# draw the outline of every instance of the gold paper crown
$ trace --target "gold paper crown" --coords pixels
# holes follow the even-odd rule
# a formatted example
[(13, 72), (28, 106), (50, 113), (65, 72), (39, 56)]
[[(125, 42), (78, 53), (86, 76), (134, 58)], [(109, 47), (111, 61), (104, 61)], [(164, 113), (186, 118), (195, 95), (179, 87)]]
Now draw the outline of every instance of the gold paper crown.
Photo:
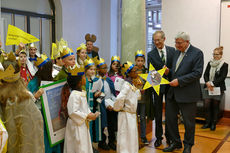
[(25, 50), (21, 50), (19, 53), (19, 54), (23, 53), (27, 55), (26, 51)]
[(83, 43), (81, 43), (79, 47), (78, 46), (77, 51), (82, 49), (86, 49), (87, 48), (85, 44)]
[(35, 62), (35, 66), (37, 66), (39, 68), (46, 64), (50, 59), (44, 54), (41, 54), (41, 57), (37, 57), (37, 60)]
[[(19, 72), (15, 74), (15, 72), (14, 74), (15, 70), (13, 66), (13, 65), (10, 64), (6, 69), (7, 70), (0, 70), (0, 80), (3, 80), (7, 82), (13, 82), (17, 81), (20, 77), (20, 70)], [(14, 52), (10, 52), (7, 56), (7, 60), (11, 61), (15, 61), (16, 63), (16, 58), (13, 53)]]
[(59, 57), (60, 57), (60, 52), (58, 52), (57, 44), (56, 43), (52, 43), (52, 50), (51, 59), (55, 59)]
[(32, 44), (29, 44), (29, 49), (32, 48), (36, 48), (37, 49), (36, 45), (34, 43), (30, 43)]
[(112, 56), (111, 61), (111, 63), (116, 61), (119, 62), (120, 62), (120, 57), (118, 56)]
[(134, 64), (132, 62), (128, 61), (127, 60), (127, 64), (126, 62), (122, 68), (121, 67), (122, 73), (123, 74), (127, 75), (132, 69), (134, 66)]
[(96, 61), (94, 61), (97, 66), (98, 67), (99, 67), (104, 64), (105, 64), (105, 60), (102, 58), (101, 57), (98, 61), (97, 57), (94, 57), (94, 60)]
[(69, 67), (68, 70), (69, 73), (68, 74), (72, 76), (79, 76), (84, 75), (84, 67), (82, 66), (80, 66), (80, 69), (76, 64), (73, 68)]
[(94, 61), (91, 59), (86, 59), (84, 62), (85, 69), (86, 68), (90, 66), (95, 65)]
[(135, 57), (145, 57), (145, 52), (142, 50), (137, 50), (135, 53)]
[(67, 47), (68, 48), (64, 48), (62, 52), (60, 52), (60, 55), (62, 59), (63, 59), (71, 55), (75, 55), (74, 54), (72, 49)]

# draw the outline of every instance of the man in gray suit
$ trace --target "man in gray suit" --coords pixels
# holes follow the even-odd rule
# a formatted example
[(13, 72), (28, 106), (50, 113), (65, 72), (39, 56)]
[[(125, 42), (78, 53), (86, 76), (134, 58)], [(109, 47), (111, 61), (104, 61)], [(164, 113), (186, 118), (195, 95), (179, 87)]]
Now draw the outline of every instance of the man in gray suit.
[(204, 60), (203, 59), (203, 54), (201, 50), (195, 47), (190, 44), (190, 38), (188, 34), (184, 32), (179, 32), (175, 38), (175, 42), (176, 52), (174, 56), (172, 69), (171, 70), (172, 76), (172, 80), (170, 83), (170, 87), (167, 95), (168, 103), (166, 109), (166, 125), (171, 128), (168, 128), (170, 137), (172, 139), (172, 143), (162, 151), (167, 152), (171, 152), (176, 149), (182, 148), (182, 145), (179, 133), (178, 126), (178, 114), (179, 110), (181, 111), (184, 123), (185, 128), (184, 141), (183, 140), (184, 145), (184, 149), (183, 153), (191, 153), (191, 148), (194, 144), (195, 126), (196, 103), (201, 97), (200, 81), (200, 77), (202, 76)]

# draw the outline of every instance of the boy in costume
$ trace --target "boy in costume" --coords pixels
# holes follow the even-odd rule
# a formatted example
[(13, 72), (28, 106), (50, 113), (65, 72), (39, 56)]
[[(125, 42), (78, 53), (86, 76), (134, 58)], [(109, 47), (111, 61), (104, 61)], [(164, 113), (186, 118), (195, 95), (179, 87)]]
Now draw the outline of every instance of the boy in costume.
[(122, 69), (123, 74), (125, 74), (126, 78), (121, 90), (116, 99), (114, 105), (114, 109), (115, 111), (119, 111), (118, 116), (118, 123), (117, 144), (117, 152), (120, 153), (138, 153), (139, 148), (138, 139), (137, 121), (136, 114), (137, 107), (138, 101), (141, 97), (141, 95), (140, 90), (135, 87), (133, 83), (133, 80), (137, 78), (137, 74), (136, 72), (137, 68), (131, 62), (127, 61), (127, 63), (123, 64)]

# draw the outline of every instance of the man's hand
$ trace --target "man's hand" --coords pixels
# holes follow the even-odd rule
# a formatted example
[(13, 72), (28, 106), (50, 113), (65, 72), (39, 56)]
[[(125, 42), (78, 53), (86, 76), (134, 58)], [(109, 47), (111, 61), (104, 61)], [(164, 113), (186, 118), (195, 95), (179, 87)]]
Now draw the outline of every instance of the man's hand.
[(169, 68), (167, 68), (167, 66), (165, 64), (163, 68), (165, 68), (166, 66), (166, 69), (164, 74), (167, 75), (169, 74)]
[(176, 79), (172, 80), (169, 84), (170, 86), (175, 87), (179, 86), (179, 84), (178, 79)]

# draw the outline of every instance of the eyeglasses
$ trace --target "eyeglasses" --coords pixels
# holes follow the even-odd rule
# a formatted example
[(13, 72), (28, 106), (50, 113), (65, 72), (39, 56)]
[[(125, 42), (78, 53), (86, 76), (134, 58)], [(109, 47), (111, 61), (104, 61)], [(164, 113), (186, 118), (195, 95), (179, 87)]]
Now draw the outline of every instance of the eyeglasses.
[(213, 52), (213, 56), (218, 56), (222, 54), (214, 54)]
[(184, 43), (185, 41), (181, 42), (175, 42), (176, 45), (180, 45)]

